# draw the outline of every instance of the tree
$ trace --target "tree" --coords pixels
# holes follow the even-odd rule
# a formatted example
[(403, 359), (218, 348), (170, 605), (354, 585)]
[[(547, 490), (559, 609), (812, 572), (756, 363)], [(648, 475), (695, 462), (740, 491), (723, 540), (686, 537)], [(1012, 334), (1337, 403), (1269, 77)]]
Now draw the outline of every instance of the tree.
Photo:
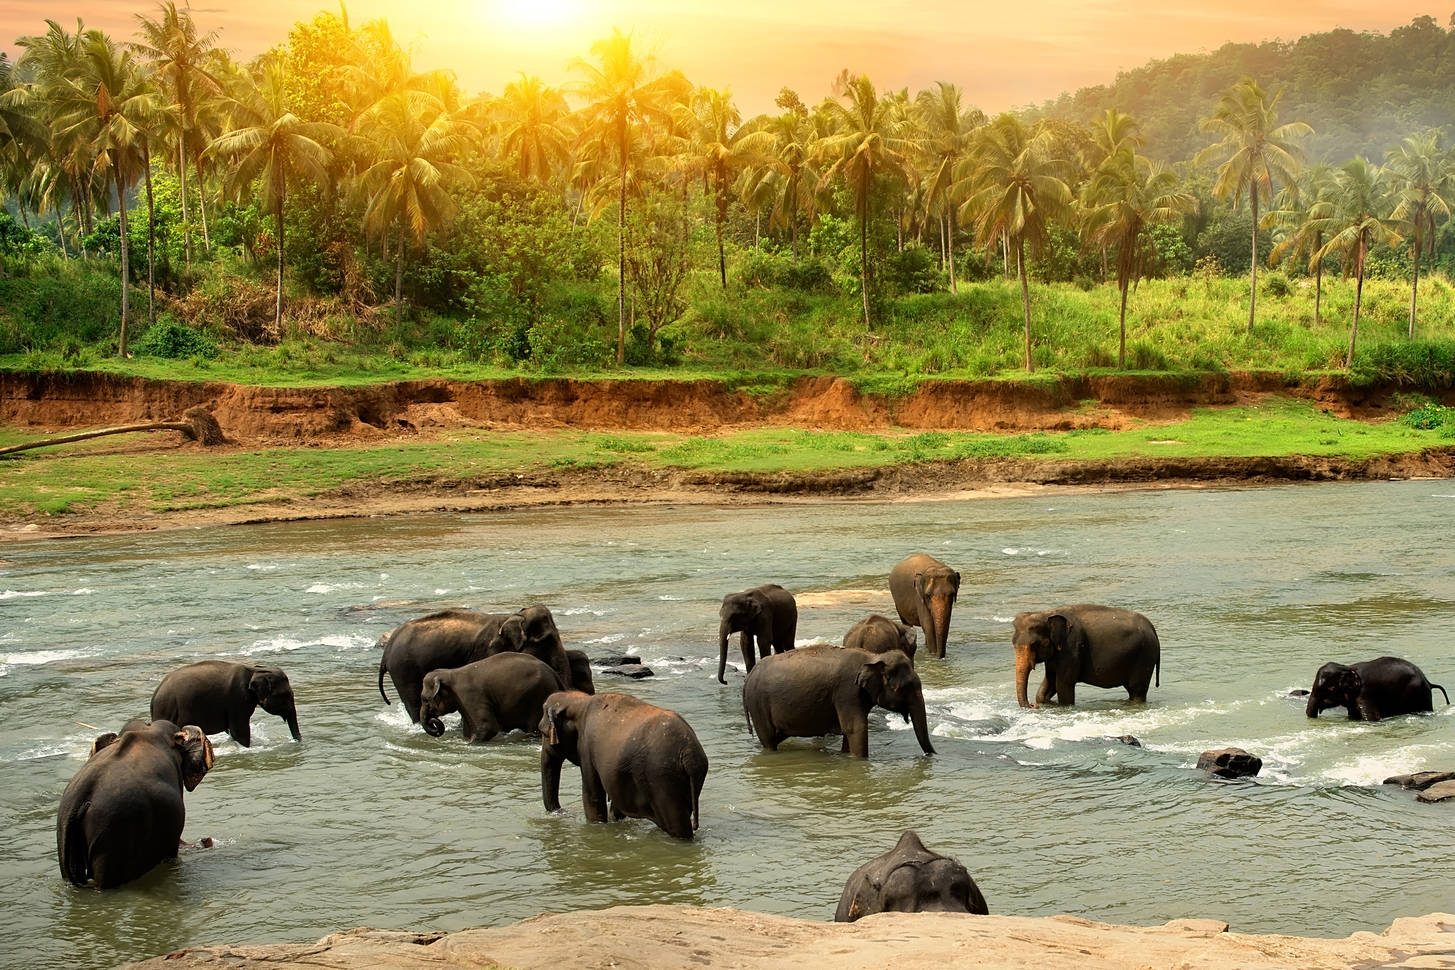
[(1085, 223), (1090, 239), (1104, 247), (1114, 247), (1117, 252), (1117, 282), (1120, 293), (1118, 368), (1125, 368), (1125, 321), (1129, 284), (1143, 273), (1143, 246), (1147, 230), (1153, 225), (1171, 223), (1195, 208), (1197, 203), (1193, 195), (1178, 189), (1175, 174), (1137, 155), (1123, 143), (1099, 167), (1082, 195), (1086, 210)]
[(206, 152), (233, 162), (227, 183), (233, 195), (250, 194), (275, 215), (277, 284), (274, 327), (281, 333), (284, 271), (284, 214), (290, 177), (301, 176), (322, 182), (329, 179), (328, 165), (333, 154), (321, 141), (343, 134), (337, 126), (322, 122), (305, 122), (287, 109), (287, 88), (282, 68), (272, 60), (263, 63), (260, 78), (250, 74), (243, 75), (231, 99), (232, 127), (212, 142)]
[(1249, 318), (1248, 328), (1251, 333), (1255, 319), (1258, 253), (1257, 240), (1260, 201), (1271, 201), (1275, 179), (1287, 184), (1293, 181), (1304, 157), (1292, 139), (1313, 134), (1313, 129), (1302, 121), (1277, 125), (1277, 106), (1283, 95), (1282, 90), (1270, 99), (1253, 79), (1245, 77), (1222, 94), (1212, 116), (1201, 120), (1201, 130), (1221, 135), (1221, 139), (1198, 154), (1197, 164), (1221, 155), (1225, 160), (1218, 166), (1214, 192), (1218, 199), (1233, 199), (1235, 207), (1245, 194), (1248, 198), (1252, 216)]
[(974, 220), (978, 242), (989, 248), (1003, 242), (1015, 254), (1023, 301), (1025, 367), (1029, 374), (1032, 370), (1029, 292), (1025, 264), (1025, 250), (1029, 246), (1032, 256), (1039, 256), (1048, 241), (1050, 225), (1067, 217), (1073, 197), (1065, 179), (1072, 165), (1054, 152), (1055, 142), (1050, 132), (1043, 130), (1032, 132), (1017, 116), (1003, 113), (980, 132), (967, 172), (967, 196), (960, 210), (961, 217)]
[(1403, 227), (1409, 240), (1413, 266), (1408, 338), (1414, 340), (1421, 255), (1427, 250), (1433, 253), (1437, 226), (1440, 220), (1450, 220), (1452, 204), (1455, 199), (1455, 176), (1450, 157), (1440, 150), (1440, 133), (1435, 129), (1405, 138), (1400, 146), (1388, 153), (1386, 170), (1397, 199), (1391, 218)]
[(1327, 165), (1321, 163), (1303, 170), (1296, 181), (1281, 190), (1276, 200), (1277, 208), (1266, 212), (1262, 228), (1282, 227), (1284, 235), (1272, 249), (1269, 261), (1271, 266), (1279, 266), (1286, 257), (1308, 261), (1315, 274), (1315, 297), (1314, 320), (1316, 326), (1320, 323), (1323, 261), (1312, 257), (1322, 248), (1336, 182), (1333, 172)]
[(833, 126), (832, 132), (817, 143), (816, 157), (826, 163), (821, 178), (821, 185), (841, 178), (853, 196), (859, 230), (861, 291), (865, 328), (871, 327), (868, 274), (868, 224), (871, 217), (871, 197), (877, 179), (883, 178), (906, 183), (915, 178), (910, 153), (914, 148), (904, 114), (891, 98), (880, 98), (868, 76), (841, 76), (839, 98), (826, 100), (822, 108)]
[(916, 97), (913, 115), (920, 129), (920, 149), (928, 164), (928, 173), (924, 181), (927, 209), (943, 207), (944, 229), (951, 293), (958, 292), (954, 254), (957, 199), (953, 193), (957, 183), (955, 174), (970, 154), (976, 131), (988, 121), (979, 109), (962, 107), (963, 94), (956, 85), (938, 81), (937, 88), (920, 91)]
[(1362, 286), (1367, 257), (1373, 246), (1381, 244), (1396, 245), (1403, 240), (1382, 214), (1389, 211), (1388, 181), (1383, 170), (1362, 158), (1355, 158), (1341, 167), (1335, 176), (1335, 191), (1325, 217), (1319, 221), (1329, 240), (1312, 257), (1321, 260), (1332, 254), (1340, 258), (1346, 277), (1354, 275), (1356, 285), (1350, 336), (1344, 367), (1351, 367), (1355, 348), (1362, 296)]
[(571, 136), (564, 122), (569, 112), (566, 100), (560, 91), (547, 85), (541, 79), (521, 73), (519, 80), (507, 84), (501, 97), (490, 106), (489, 113), (500, 125), (501, 150), (506, 154), (515, 156), (518, 162), (517, 172), (522, 179), (534, 179), (542, 182), (569, 161)]
[(679, 72), (658, 75), (653, 58), (639, 58), (632, 48), (632, 36), (614, 28), (612, 36), (594, 42), (590, 51), (598, 62), (594, 64), (575, 57), (568, 67), (581, 78), (576, 91), (589, 102), (581, 111), (583, 123), (579, 139), (601, 158), (614, 153), (618, 163), (616, 177), (618, 220), (618, 338), (616, 362), (624, 362), (627, 324), (626, 301), (626, 216), (629, 179), (640, 166), (641, 148), (652, 141), (652, 125), (670, 123), (673, 110), (689, 96), (691, 85)]

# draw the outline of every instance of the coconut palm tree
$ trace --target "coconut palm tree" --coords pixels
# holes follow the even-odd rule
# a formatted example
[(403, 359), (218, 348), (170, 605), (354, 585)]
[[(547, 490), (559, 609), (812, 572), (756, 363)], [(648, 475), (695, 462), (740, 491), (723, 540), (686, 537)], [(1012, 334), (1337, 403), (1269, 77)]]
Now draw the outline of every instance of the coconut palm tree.
[(1178, 189), (1175, 174), (1133, 153), (1128, 143), (1123, 142), (1100, 165), (1083, 191), (1084, 223), (1090, 241), (1117, 251), (1117, 282), (1120, 293), (1118, 368), (1125, 368), (1125, 320), (1129, 286), (1133, 278), (1141, 276), (1145, 233), (1151, 225), (1173, 222), (1197, 207), (1197, 200), (1192, 194)]
[(767, 132), (773, 139), (772, 147), (748, 173), (743, 194), (755, 196), (762, 191), (772, 190), (772, 206), (770, 224), (788, 228), (794, 260), (800, 257), (799, 217), (806, 213), (811, 222), (815, 209), (815, 188), (819, 183), (819, 176), (813, 164), (814, 148), (820, 137), (827, 132), (822, 114), (814, 115), (798, 104), (777, 115), (759, 116), (747, 124), (751, 129)]
[(333, 124), (303, 121), (287, 109), (287, 90), (283, 70), (275, 60), (264, 61), (260, 78), (248, 73), (239, 77), (239, 88), (230, 94), (231, 127), (211, 142), (206, 153), (231, 162), (226, 187), (235, 196), (250, 194), (275, 216), (277, 258), (275, 329), (281, 333), (285, 250), (284, 219), (289, 179), (300, 176), (323, 182), (329, 178), (328, 166), (333, 154), (323, 142), (341, 136), (343, 131)]
[(519, 177), (543, 182), (570, 160), (571, 134), (565, 122), (569, 109), (564, 95), (538, 78), (521, 73), (520, 79), (507, 84), (501, 97), (489, 105), (488, 114), (498, 123), (502, 152), (517, 157)]
[(1014, 255), (1023, 298), (1025, 367), (1028, 373), (1032, 371), (1029, 289), (1025, 265), (1026, 248), (1037, 257), (1048, 242), (1050, 226), (1068, 216), (1073, 198), (1066, 181), (1074, 166), (1056, 151), (1057, 142), (1052, 132), (1044, 129), (1032, 131), (1019, 117), (1004, 113), (980, 131), (973, 156), (967, 167), (965, 200), (960, 206), (960, 216), (974, 222), (979, 243), (990, 248), (1003, 242)]
[(961, 200), (954, 197), (953, 190), (957, 184), (956, 172), (970, 155), (976, 131), (988, 121), (978, 108), (963, 108), (963, 93), (956, 85), (939, 81), (935, 88), (922, 90), (917, 94), (912, 115), (919, 129), (919, 147), (928, 165), (924, 185), (927, 208), (942, 211), (951, 293), (958, 292), (954, 254), (957, 203)]
[(1303, 160), (1303, 153), (1294, 143), (1294, 139), (1312, 134), (1314, 129), (1301, 121), (1277, 125), (1277, 109), (1283, 91), (1269, 98), (1254, 80), (1245, 77), (1223, 93), (1212, 115), (1201, 122), (1201, 129), (1221, 136), (1219, 141), (1200, 152), (1196, 158), (1197, 165), (1217, 156), (1225, 158), (1217, 170), (1214, 194), (1218, 199), (1232, 199), (1235, 205), (1246, 195), (1249, 201), (1252, 217), (1249, 318), (1248, 328), (1251, 333), (1256, 313), (1257, 245), (1260, 201), (1271, 201), (1274, 180), (1288, 184), (1294, 180)]
[(1320, 220), (1328, 240), (1314, 255), (1314, 259), (1321, 260), (1332, 254), (1339, 258), (1346, 276), (1354, 275), (1356, 285), (1350, 336), (1344, 367), (1351, 367), (1356, 343), (1366, 259), (1371, 249), (1378, 244), (1397, 245), (1403, 240), (1384, 213), (1391, 211), (1389, 183), (1384, 170), (1357, 156), (1341, 167), (1335, 175), (1335, 188), (1327, 216)]
[(575, 92), (588, 101), (580, 113), (580, 143), (600, 167), (608, 155), (615, 155), (618, 222), (618, 339), (616, 359), (619, 364), (625, 360), (626, 314), (626, 221), (628, 185), (640, 168), (645, 146), (652, 142), (652, 125), (671, 123), (673, 110), (690, 96), (691, 85), (680, 72), (658, 73), (653, 57), (639, 57), (632, 47), (632, 36), (614, 28), (612, 35), (594, 42), (590, 50), (597, 63), (574, 57), (568, 68), (579, 77)]
[(1386, 170), (1397, 199), (1391, 218), (1404, 228), (1409, 239), (1413, 265), (1408, 338), (1414, 340), (1421, 255), (1427, 250), (1433, 254), (1437, 226), (1440, 220), (1449, 220), (1455, 199), (1455, 172), (1452, 168), (1450, 157), (1440, 149), (1440, 131), (1433, 129), (1421, 134), (1405, 138), (1399, 147), (1389, 152), (1386, 159)]
[(90, 231), (95, 173), (90, 144), (77, 134), (58, 131), (54, 121), (57, 105), (48, 95), (49, 91), (77, 73), (81, 57), (82, 38), (87, 31), (78, 17), (76, 33), (69, 33), (54, 20), (46, 19), (46, 33), (18, 38), (15, 44), (23, 50), (17, 65), (33, 79), (30, 92), (35, 116), (50, 134), (44, 141), (44, 156), (37, 167), (38, 193), (51, 205), (63, 198), (68, 200), (75, 222), (78, 247)]
[(1283, 228), (1284, 235), (1270, 252), (1270, 265), (1276, 267), (1286, 259), (1308, 260), (1315, 273), (1315, 295), (1314, 322), (1317, 327), (1321, 320), (1321, 304), (1323, 260), (1311, 258), (1322, 248), (1335, 184), (1333, 170), (1323, 162), (1303, 170), (1295, 182), (1281, 189), (1275, 200), (1276, 207), (1264, 214), (1262, 228)]
[(915, 176), (911, 156), (914, 146), (904, 112), (894, 98), (880, 96), (866, 75), (840, 78), (841, 92), (838, 98), (826, 100), (821, 107), (833, 127), (832, 133), (818, 141), (814, 156), (823, 165), (820, 186), (841, 179), (853, 196), (860, 239), (861, 296), (866, 330), (871, 326), (868, 275), (868, 224), (871, 217), (871, 195), (877, 179), (886, 178), (908, 184)]

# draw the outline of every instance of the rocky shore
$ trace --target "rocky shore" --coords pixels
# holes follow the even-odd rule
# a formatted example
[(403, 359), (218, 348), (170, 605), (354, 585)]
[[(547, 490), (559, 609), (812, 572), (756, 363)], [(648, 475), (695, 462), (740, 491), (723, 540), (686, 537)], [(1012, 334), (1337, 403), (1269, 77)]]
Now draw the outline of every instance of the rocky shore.
[(722, 909), (652, 905), (538, 916), (495, 929), (473, 929), (444, 934), (357, 929), (333, 934), (313, 944), (197, 947), (129, 965), (128, 970), (358, 970), (386, 967), (396, 970), (478, 970), (497, 967), (518, 970), (606, 970), (679, 970), (684, 967), (766, 969), (806, 967), (840, 970), (940, 970), (965, 967), (1032, 968), (1039, 970), (1258, 970), (1262, 968), (1318, 968), (1324, 970), (1383, 968), (1455, 968), (1455, 915), (1442, 913), (1399, 919), (1383, 933), (1358, 932), (1343, 940), (1233, 933), (1224, 922), (1207, 919), (1179, 919), (1157, 927), (1116, 926), (1070, 916), (1040, 918), (932, 913), (875, 915), (847, 925)]

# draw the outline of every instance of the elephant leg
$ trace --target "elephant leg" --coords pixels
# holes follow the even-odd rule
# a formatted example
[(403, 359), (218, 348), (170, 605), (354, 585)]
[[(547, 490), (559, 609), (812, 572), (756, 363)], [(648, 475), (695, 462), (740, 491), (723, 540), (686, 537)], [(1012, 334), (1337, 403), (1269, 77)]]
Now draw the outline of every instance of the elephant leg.
[(594, 769), (589, 767), (589, 763), (583, 760), (582, 767), (583, 808), (587, 820), (593, 822), (607, 822), (608, 818), (607, 796), (601, 781)]
[(246, 748), (251, 746), (250, 721), (245, 719), (230, 718), (229, 725), (227, 733), (240, 745)]
[(756, 716), (751, 719), (753, 727), (762, 747), (767, 750), (776, 751), (782, 737), (775, 731), (768, 718), (764, 716)]
[[(669, 790), (656, 793), (651, 804), (652, 820), (669, 836), (690, 841), (693, 837), (690, 785), (685, 792), (679, 792), (676, 785), (672, 785)], [(686, 795), (686, 800), (681, 796)]]
[(744, 659), (745, 668), (745, 672), (751, 671), (755, 664), (756, 658), (751, 631), (745, 630), (740, 633), (740, 650)]
[(1036, 695), (1035, 702), (1037, 706), (1043, 705), (1050, 702), (1056, 696), (1056, 690), (1054, 685), (1052, 672), (1048, 671)]
[(1150, 670), (1144, 673), (1140, 673), (1129, 682), (1127, 686), (1130, 703), (1146, 703), (1152, 675)]
[(1065, 672), (1058, 676), (1055, 691), (1058, 703), (1063, 706), (1072, 706), (1075, 702), (1075, 691), (1076, 679), (1073, 673)]
[(840, 713), (840, 720), (844, 733), (844, 744), (843, 749), (855, 757), (868, 758), (868, 731), (867, 712), (862, 713), (854, 712), (851, 716), (847, 717)]
[[(1356, 704), (1348, 708), (1351, 720), (1360, 720), (1375, 722), (1381, 720), (1381, 712), (1373, 702), (1362, 695), (1356, 700)], [(1358, 717), (1354, 717), (1357, 711)]]

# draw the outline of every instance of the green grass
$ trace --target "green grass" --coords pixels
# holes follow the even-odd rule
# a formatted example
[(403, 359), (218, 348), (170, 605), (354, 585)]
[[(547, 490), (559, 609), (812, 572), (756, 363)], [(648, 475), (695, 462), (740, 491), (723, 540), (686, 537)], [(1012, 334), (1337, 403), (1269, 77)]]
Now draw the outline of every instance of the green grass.
[[(516, 432), (461, 431), (437, 441), (354, 448), (267, 449), (210, 454), (191, 451), (145, 455), (108, 453), (117, 439), (100, 439), (57, 451), (39, 450), (0, 460), (0, 507), (19, 517), (111, 508), (156, 512), (249, 505), (284, 496), (317, 496), (360, 483), (459, 482), (509, 475), (548, 475), (552, 469), (598, 468), (621, 464), (727, 473), (810, 473), (984, 457), (1016, 457), (1099, 461), (1144, 456), (1223, 458), (1299, 454), (1362, 458), (1378, 454), (1410, 452), (1455, 441), (1443, 420), (1426, 429), (1398, 421), (1372, 425), (1336, 418), (1303, 401), (1272, 399), (1259, 406), (1196, 410), (1187, 421), (1115, 432), (1097, 430), (1009, 435), (963, 432), (890, 433), (820, 432), (781, 428), (760, 428), (704, 438), (662, 433)], [(0, 432), (0, 445), (22, 440), (25, 436), (8, 428)]]

